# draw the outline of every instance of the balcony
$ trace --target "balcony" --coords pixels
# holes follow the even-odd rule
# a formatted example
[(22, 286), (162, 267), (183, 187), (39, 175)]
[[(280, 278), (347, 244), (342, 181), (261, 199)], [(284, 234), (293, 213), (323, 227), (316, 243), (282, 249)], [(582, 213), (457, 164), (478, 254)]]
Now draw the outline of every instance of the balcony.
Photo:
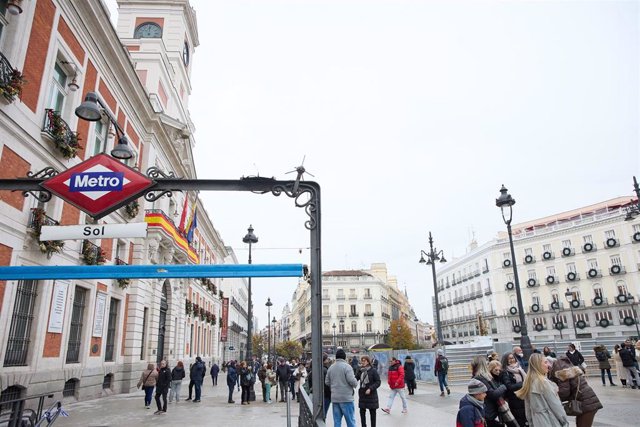
[(566, 281), (568, 282), (579, 281), (580, 279), (580, 277), (578, 273), (574, 272), (568, 272), (566, 276)]
[(594, 279), (602, 277), (602, 275), (600, 269), (594, 268), (590, 268), (587, 272), (587, 277), (590, 279)]
[(553, 302), (549, 304), (549, 310), (553, 311), (557, 309), (558, 310), (562, 310), (563, 308), (563, 302)]
[(353, 294), (351, 295), (349, 295), (349, 299), (351, 300), (355, 300), (357, 299), (357, 295)]
[(542, 255), (542, 259), (546, 261), (551, 260), (553, 260), (555, 257), (554, 253), (550, 251), (544, 251)]
[(482, 274), (485, 274), (489, 272), (489, 268), (488, 267), (484, 267), (482, 270)]
[(591, 300), (592, 304), (592, 306), (604, 306), (609, 305), (608, 298), (604, 297), (600, 297), (596, 296), (595, 298)]
[(114, 264), (117, 265), (128, 265), (128, 263), (127, 263), (120, 258), (118, 257), (116, 257), (114, 261)]
[(338, 295), (336, 298), (336, 300), (345, 300), (345, 296), (343, 295)]
[(523, 260), (524, 264), (531, 264), (536, 262), (536, 260), (534, 256), (529, 254), (525, 256)]
[(359, 317), (359, 313), (355, 312), (351, 312), (349, 315), (349, 317)]
[(22, 73), (13, 67), (5, 56), (0, 52), (0, 93), (5, 99), (9, 103), (14, 101), (16, 97), (21, 94), (24, 81)]
[(487, 296), (491, 295), (492, 294), (492, 290), (489, 288), (488, 288), (484, 290), (484, 295)]
[(582, 247), (582, 252), (584, 253), (588, 253), (597, 251), (597, 247), (594, 243), (588, 242), (586, 242)]
[(446, 306), (448, 307), (452, 306), (452, 302), (453, 301), (449, 300), (446, 302)]
[(388, 319), (390, 319), (390, 315), (386, 313), (382, 313), (382, 317)]
[(562, 257), (569, 257), (575, 255), (575, 251), (574, 248), (568, 247), (566, 247), (562, 249)]
[(364, 299), (372, 299), (372, 295), (364, 295)]
[(322, 295), (322, 300), (330, 300), (330, 296), (328, 295)]
[(83, 240), (82, 248), (80, 253), (82, 261), (87, 265), (100, 265), (104, 264), (106, 260), (105, 255), (100, 246), (93, 243), (88, 240)]
[(610, 237), (609, 239), (608, 237), (604, 243), (605, 248), (610, 249), (610, 248), (614, 248), (620, 246), (619, 240), (613, 237)]
[(558, 283), (558, 281), (557, 276), (553, 275), (548, 275), (545, 280), (545, 283), (548, 285), (553, 285)]
[(374, 313), (372, 312), (364, 312), (363, 315), (365, 317), (373, 317), (374, 315)]
[(44, 212), (44, 210), (36, 208), (32, 208), (30, 214), (28, 228), (35, 231), (39, 232), (41, 227), (42, 226), (46, 226), (59, 225), (59, 222), (48, 216)]
[(45, 118), (42, 131), (49, 136), (57, 149), (58, 149), (64, 158), (69, 159), (74, 158), (81, 147), (79, 145), (77, 133), (72, 131), (69, 126), (61, 117), (59, 113), (51, 109), (45, 109)]
[[(164, 248), (175, 248), (174, 257), (178, 263), (187, 264), (189, 260), (192, 263), (199, 263), (199, 258), (197, 252), (187, 241), (185, 233), (176, 226), (172, 218), (165, 212), (161, 209), (147, 209), (145, 212), (145, 221), (148, 227), (148, 238), (156, 237), (160, 238), (160, 246)], [(150, 255), (150, 262), (157, 263), (157, 259)], [(155, 251), (157, 257), (160, 251)]]

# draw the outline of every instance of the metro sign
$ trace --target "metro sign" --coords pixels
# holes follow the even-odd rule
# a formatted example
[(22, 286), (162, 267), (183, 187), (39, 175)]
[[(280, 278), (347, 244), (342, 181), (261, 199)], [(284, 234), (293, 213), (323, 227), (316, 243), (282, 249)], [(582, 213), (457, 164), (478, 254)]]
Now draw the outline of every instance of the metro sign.
[(138, 196), (147, 189), (155, 184), (152, 180), (108, 155), (104, 154), (99, 154), (41, 183), (42, 187), (95, 218), (100, 218), (119, 208)]

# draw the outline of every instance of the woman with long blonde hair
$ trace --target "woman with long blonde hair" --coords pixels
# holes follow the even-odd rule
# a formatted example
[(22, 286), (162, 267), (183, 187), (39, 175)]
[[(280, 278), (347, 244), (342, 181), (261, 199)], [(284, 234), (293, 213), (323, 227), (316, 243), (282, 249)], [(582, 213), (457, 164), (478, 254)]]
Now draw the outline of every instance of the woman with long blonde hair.
[(548, 360), (541, 354), (534, 353), (530, 356), (529, 363), (529, 369), (521, 389), (515, 392), (516, 396), (525, 401), (525, 412), (529, 427), (565, 427), (569, 426), (568, 420), (560, 399), (557, 393), (558, 387), (546, 377), (550, 367)]
[[(503, 427), (504, 425), (499, 418), (499, 409), (500, 404), (499, 400), (503, 398), (507, 390), (506, 386), (498, 382), (490, 372), (489, 365), (485, 356), (477, 355), (472, 360), (471, 366), (474, 379), (480, 381), (487, 389), (484, 401), (484, 414), (487, 427)], [(495, 362), (499, 365), (499, 362)]]

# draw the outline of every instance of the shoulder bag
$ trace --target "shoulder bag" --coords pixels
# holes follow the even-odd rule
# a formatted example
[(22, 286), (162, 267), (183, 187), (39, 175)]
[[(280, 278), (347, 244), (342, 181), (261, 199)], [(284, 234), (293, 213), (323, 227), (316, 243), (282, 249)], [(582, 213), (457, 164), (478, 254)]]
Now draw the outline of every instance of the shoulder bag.
[(583, 414), (582, 406), (581, 402), (577, 400), (580, 391), (579, 389), (580, 385), (580, 381), (581, 375), (578, 378), (578, 383), (574, 399), (563, 403), (563, 407), (567, 416), (577, 416)]

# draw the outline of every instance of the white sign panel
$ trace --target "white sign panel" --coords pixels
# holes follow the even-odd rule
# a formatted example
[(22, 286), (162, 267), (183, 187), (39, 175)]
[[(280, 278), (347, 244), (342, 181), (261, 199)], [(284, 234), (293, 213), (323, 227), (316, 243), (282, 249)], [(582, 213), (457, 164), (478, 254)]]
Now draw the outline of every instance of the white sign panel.
[(95, 312), (94, 319), (93, 330), (92, 337), (102, 337), (104, 324), (106, 304), (107, 294), (100, 292), (98, 292), (96, 296)]
[(69, 282), (65, 281), (56, 281), (54, 285), (49, 322), (47, 331), (53, 333), (62, 333), (62, 327), (63, 327), (67, 293), (69, 285)]
[(147, 222), (140, 223), (114, 224), (95, 224), (63, 226), (42, 226), (41, 229), (40, 241), (59, 240), (95, 239), (106, 238), (126, 238), (147, 237)]

